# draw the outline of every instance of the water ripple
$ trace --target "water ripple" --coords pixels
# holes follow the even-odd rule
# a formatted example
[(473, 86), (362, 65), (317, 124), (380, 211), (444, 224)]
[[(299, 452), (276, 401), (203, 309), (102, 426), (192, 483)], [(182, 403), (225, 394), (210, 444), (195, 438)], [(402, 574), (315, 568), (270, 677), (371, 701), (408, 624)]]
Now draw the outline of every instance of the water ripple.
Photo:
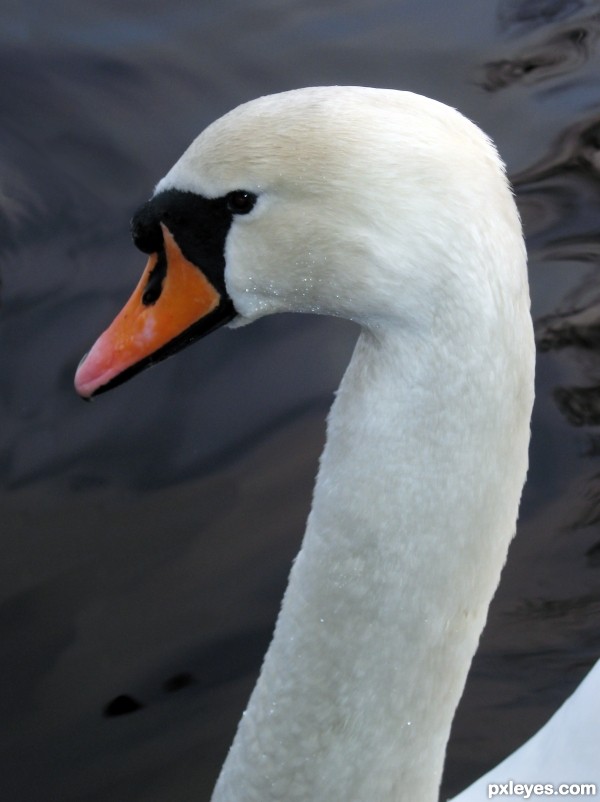
[(532, 86), (567, 74), (580, 69), (588, 60), (596, 48), (600, 32), (600, 15), (595, 15), (582, 22), (566, 25), (554, 33), (547, 32), (542, 42), (531, 45), (515, 56), (486, 63), (480, 85), (490, 93), (518, 84)]

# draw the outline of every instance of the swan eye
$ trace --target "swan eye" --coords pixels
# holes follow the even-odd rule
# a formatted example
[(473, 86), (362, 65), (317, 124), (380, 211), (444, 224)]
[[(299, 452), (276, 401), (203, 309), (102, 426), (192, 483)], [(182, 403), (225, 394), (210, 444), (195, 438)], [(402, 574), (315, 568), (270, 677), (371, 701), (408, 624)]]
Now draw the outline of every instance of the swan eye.
[(256, 202), (257, 196), (250, 192), (242, 190), (236, 190), (231, 192), (226, 196), (227, 202), (227, 207), (229, 211), (235, 214), (248, 214), (253, 208)]

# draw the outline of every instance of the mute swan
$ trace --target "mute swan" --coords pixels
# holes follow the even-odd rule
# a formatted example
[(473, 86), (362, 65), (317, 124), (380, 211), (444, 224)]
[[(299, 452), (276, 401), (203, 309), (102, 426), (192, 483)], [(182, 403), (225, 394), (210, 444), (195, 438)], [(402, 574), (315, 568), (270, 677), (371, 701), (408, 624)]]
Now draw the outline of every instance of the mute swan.
[(445, 105), (408, 92), (349, 87), (294, 90), (244, 104), (206, 128), (163, 179), (132, 222), (133, 241), (150, 256), (144, 273), (128, 304), (79, 365), (75, 381), (78, 392), (88, 398), (117, 384), (221, 324), (243, 325), (272, 312), (297, 311), (344, 316), (361, 324), (361, 334), (328, 418), (327, 438), (302, 547), (294, 563), (273, 638), (255, 688), (214, 791), (213, 802), (433, 802), (437, 797), (450, 726), (514, 530), (526, 472), (533, 391), (534, 349), (524, 248), (519, 217), (494, 145), (472, 123)]

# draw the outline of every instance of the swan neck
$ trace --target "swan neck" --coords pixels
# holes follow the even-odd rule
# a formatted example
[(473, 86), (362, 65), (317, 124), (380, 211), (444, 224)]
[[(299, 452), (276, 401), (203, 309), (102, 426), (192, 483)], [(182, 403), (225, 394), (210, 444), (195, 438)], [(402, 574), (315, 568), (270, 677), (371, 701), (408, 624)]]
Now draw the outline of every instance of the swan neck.
[(327, 438), (302, 547), (293, 567), (271, 647), (216, 789), (212, 802), (368, 800), (433, 802), (437, 797), (449, 729), (512, 535), (527, 464), (530, 391), (519, 404), (505, 402), (507, 395), (513, 397), (525, 379), (503, 370), (507, 354), (453, 342), (451, 351), (433, 336), (427, 341), (402, 331), (362, 332), (329, 416)]

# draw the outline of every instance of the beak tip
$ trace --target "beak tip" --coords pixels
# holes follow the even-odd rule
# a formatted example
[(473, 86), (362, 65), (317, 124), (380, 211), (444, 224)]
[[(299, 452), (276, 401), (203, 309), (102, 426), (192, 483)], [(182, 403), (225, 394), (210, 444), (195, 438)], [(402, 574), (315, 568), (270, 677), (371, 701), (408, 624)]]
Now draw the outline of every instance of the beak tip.
[(81, 379), (84, 372), (84, 365), (89, 352), (86, 352), (78, 364), (74, 379), (74, 388), (78, 395), (84, 400), (90, 400), (92, 394), (88, 390), (85, 381)]
[(82, 359), (77, 368), (74, 379), (74, 387), (79, 396), (85, 400), (90, 400), (111, 377), (111, 373), (106, 364), (103, 345), (101, 337), (93, 348)]
[(78, 370), (75, 376), (74, 385), (75, 390), (80, 397), (84, 400), (90, 400), (93, 394), (94, 389), (91, 383), (86, 381), (82, 379), (80, 375), (80, 371)]

